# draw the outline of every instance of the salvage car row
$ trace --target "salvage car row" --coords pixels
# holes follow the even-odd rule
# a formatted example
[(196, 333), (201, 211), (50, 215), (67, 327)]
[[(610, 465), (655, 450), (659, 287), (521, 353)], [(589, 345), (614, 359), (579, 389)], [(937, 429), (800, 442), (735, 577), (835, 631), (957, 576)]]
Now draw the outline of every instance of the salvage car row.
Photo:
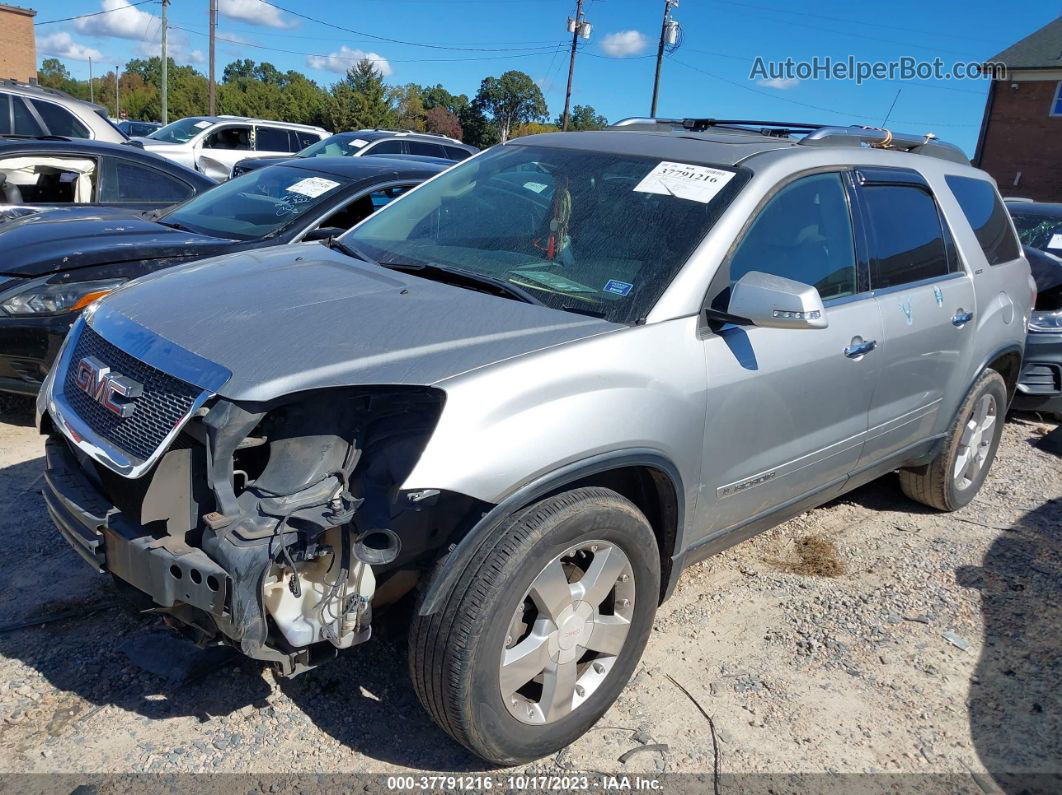
[(649, 638), (655, 611), (686, 566), (884, 474), (897, 470), (906, 495), (940, 511), (970, 504), (992, 465), (1007, 409), (1027, 384), (1023, 358), (1029, 324), (1049, 327), (1057, 313), (1041, 304), (1014, 225), (994, 184), (952, 145), (928, 137), (861, 128), (694, 119), (633, 119), (600, 131), (520, 137), (456, 165), (417, 158), (410, 136), (382, 131), (337, 134), (282, 162), (231, 163), (195, 141), (236, 126), (232, 141), (257, 140), (256, 121), (206, 117), (156, 132), (203, 170), (244, 172), (173, 208), (143, 212), (83, 206), (17, 213), (0, 227), (14, 269), (0, 285), (0, 327), (47, 346), (21, 357), (0, 337), (8, 381), (37, 392), (38, 426), (47, 437), (44, 500), (58, 531), (90, 566), (112, 575), (119, 590), (200, 644), (228, 644), (293, 676), (371, 638), (373, 626), (407, 614), (387, 609), (407, 597), (418, 600), (409, 629), (410, 673), (423, 707), (451, 737), (492, 763), (507, 764), (551, 754), (588, 730), (622, 692)]

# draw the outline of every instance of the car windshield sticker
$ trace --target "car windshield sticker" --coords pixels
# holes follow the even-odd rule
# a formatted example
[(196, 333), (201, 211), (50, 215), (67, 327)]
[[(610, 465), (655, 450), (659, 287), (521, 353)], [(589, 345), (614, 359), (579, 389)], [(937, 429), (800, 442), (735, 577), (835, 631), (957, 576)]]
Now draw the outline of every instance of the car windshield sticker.
[(597, 292), (592, 288), (555, 273), (540, 271), (517, 271), (509, 274), (515, 280), (522, 280), (537, 286), (542, 286), (554, 291), (571, 294), (576, 293), (593, 293)]
[(1062, 233), (1054, 233), (1051, 238), (1046, 248), (1058, 250), (1062, 249)]
[(367, 145), (369, 142), (363, 139), (357, 138), (349, 141), (348, 146), (355, 148), (361, 148)]
[(202, 129), (212, 126), (213, 122), (204, 120), (198, 122), (193, 125), (197, 128)]
[(734, 172), (704, 166), (662, 161), (632, 189), (637, 192), (670, 195), (707, 204), (734, 176)]
[(339, 185), (339, 183), (334, 181), (318, 177), (311, 177), (300, 180), (285, 190), (313, 198), (317, 197)]
[(536, 182), (525, 182), (523, 185), (524, 188), (532, 191), (536, 193), (540, 193), (548, 187), (547, 184)]
[(603, 291), (622, 296), (627, 296), (633, 288), (633, 285), (629, 283), (613, 279), (611, 279), (604, 285)]

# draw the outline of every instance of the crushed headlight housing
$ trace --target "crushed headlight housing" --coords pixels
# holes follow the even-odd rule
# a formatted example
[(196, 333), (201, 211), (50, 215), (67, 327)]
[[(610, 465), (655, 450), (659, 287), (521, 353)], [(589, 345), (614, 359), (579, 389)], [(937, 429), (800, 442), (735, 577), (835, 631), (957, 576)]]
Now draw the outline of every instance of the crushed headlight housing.
[(31, 281), (0, 300), (0, 310), (9, 315), (18, 316), (45, 315), (53, 315), (79, 311), (124, 283), (126, 279), (119, 278), (78, 282), (58, 283), (50, 283), (45, 279)]
[(1033, 311), (1031, 314), (1028, 326), (1030, 332), (1050, 332), (1058, 333), (1062, 332), (1062, 309), (1057, 310)]

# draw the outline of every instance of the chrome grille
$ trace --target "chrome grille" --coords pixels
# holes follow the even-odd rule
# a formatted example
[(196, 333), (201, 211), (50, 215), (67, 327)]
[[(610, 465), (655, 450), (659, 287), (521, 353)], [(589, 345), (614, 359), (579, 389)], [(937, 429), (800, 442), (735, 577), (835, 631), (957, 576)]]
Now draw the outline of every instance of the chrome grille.
[[(125, 451), (141, 459), (148, 459), (160, 446), (169, 434), (191, 410), (196, 398), (203, 392), (200, 388), (162, 372), (126, 353), (85, 325), (76, 341), (63, 383), (63, 396), (70, 407), (92, 431)], [(75, 383), (78, 361), (87, 356), (95, 357), (114, 370), (142, 384), (144, 393), (135, 401), (135, 412), (123, 418), (109, 411), (86, 394)]]

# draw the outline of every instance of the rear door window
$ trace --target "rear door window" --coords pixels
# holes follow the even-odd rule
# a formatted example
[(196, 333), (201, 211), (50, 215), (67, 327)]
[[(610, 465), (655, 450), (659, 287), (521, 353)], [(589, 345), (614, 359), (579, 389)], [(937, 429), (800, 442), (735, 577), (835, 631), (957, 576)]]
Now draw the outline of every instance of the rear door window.
[(293, 132), (293, 134), (297, 139), (299, 151), (322, 140), (319, 136), (311, 133), (301, 132)]
[(949, 271), (949, 259), (940, 216), (934, 198), (925, 190), (915, 186), (873, 185), (861, 188), (874, 255), (871, 259), (871, 289), (883, 289), (946, 275)]
[(276, 128), (260, 126), (256, 128), (256, 150), (267, 152), (287, 152), (291, 151), (288, 133), (287, 130)]
[(43, 135), (44, 131), (31, 112), (21, 97), (15, 96), (11, 96), (13, 133), (16, 135), (35, 136)]
[(235, 150), (250, 150), (250, 127), (238, 126), (230, 126), (214, 131), (208, 135), (204, 143), (204, 147), (210, 149)]
[(47, 127), (50, 135), (79, 138), (92, 138), (91, 134), (88, 128), (70, 112), (64, 108), (53, 103), (40, 100), (30, 100)]
[(1007, 211), (992, 184), (982, 179), (949, 175), (945, 179), (975, 234), (989, 264), (994, 265), (1013, 260), (1020, 256), (1020, 249), (1013, 232)]
[(441, 145), (433, 143), (418, 141), (408, 141), (407, 144), (410, 154), (436, 157), (443, 158), (447, 157), (446, 151)]
[(108, 157), (105, 161), (105, 184), (101, 194), (101, 201), (108, 202), (152, 203), (161, 206), (178, 203), (190, 197), (193, 192), (191, 186), (158, 170), (127, 161)]
[(404, 142), (397, 140), (385, 140), (370, 146), (365, 154), (372, 155), (406, 154)]

